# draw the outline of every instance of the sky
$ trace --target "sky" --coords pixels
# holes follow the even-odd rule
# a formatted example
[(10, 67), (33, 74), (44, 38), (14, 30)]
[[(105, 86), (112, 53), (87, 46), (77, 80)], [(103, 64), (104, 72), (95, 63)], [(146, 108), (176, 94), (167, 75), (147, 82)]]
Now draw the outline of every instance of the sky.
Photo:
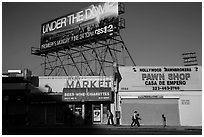
[[(169, 3), (129, 2), (125, 4), (125, 14), (121, 16), (125, 18), (126, 28), (121, 31), (121, 36), (133, 59), (137, 66), (182, 66), (184, 65), (182, 57), (182, 53), (191, 52), (196, 52), (198, 63), (198, 65), (202, 65), (202, 2), (186, 3), (175, 3), (171, 2)], [(87, 2), (81, 3), (83, 2), (54, 2), (50, 3), (46, 2), (38, 2), (34, 3), (30, 2), (25, 3), (21, 2), (16, 3), (12, 2), (3, 2), (2, 5), (2, 71), (5, 72), (9, 69), (22, 69), (26, 68), (31, 69), (34, 75), (43, 75), (43, 69), (40, 64), (43, 62), (43, 58), (31, 54), (31, 47), (40, 47), (41, 24), (51, 20), (73, 12), (78, 11), (91, 5), (92, 3)]]

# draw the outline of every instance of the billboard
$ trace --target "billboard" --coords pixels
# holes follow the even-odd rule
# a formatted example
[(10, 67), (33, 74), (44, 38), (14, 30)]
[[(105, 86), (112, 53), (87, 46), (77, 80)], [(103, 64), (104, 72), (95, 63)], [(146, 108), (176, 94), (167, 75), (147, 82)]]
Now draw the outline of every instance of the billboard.
[(136, 66), (134, 67), (119, 67), (119, 71), (121, 75), (122, 79), (120, 83), (119, 84), (119, 91), (176, 91), (197, 90), (202, 90), (202, 67), (200, 66), (193, 66), (189, 67), (179, 66), (155, 66), (151, 67), (143, 66), (145, 67), (140, 66)]
[(63, 89), (62, 100), (65, 102), (79, 102), (96, 101), (112, 101), (112, 97), (111, 88), (98, 88), (92, 89), (88, 88), (84, 89), (86, 88), (65, 88)]
[(113, 84), (113, 81), (111, 76), (40, 76), (39, 79), (39, 89), (43, 92), (63, 92), (63, 88), (99, 88), (103, 88), (101, 87), (108, 88), (112, 88)]
[(40, 48), (42, 49), (49, 48), (55, 46), (60, 46), (68, 43), (87, 39), (98, 35), (107, 34), (113, 32), (115, 28), (114, 19), (117, 18), (118, 14), (118, 3), (116, 2), (105, 2), (101, 3), (93, 4), (92, 5), (79, 11), (60, 17), (42, 24), (41, 27), (41, 43)]

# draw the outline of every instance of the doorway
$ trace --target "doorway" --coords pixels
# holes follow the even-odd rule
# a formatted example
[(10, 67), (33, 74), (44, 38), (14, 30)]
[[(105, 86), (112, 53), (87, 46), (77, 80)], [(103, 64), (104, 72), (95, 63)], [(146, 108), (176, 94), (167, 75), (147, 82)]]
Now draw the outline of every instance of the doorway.
[(106, 124), (107, 122), (107, 110), (111, 109), (110, 108), (110, 103), (101, 104), (99, 103), (95, 103), (91, 102), (93, 103), (87, 103), (81, 104), (83, 103), (70, 104), (66, 104), (65, 111), (65, 123), (71, 123), (71, 125), (79, 125), (86, 124), (84, 125), (101, 124)]
[(101, 104), (93, 104), (93, 123), (101, 123), (102, 116), (101, 115)]
[(85, 103), (85, 124), (89, 125), (92, 124), (92, 112), (93, 114), (92, 108), (92, 104), (91, 103), (87, 103), (86, 105)]
[(83, 112), (83, 108), (82, 106), (84, 105), (80, 104), (67, 104), (65, 108), (65, 124), (72, 125), (83, 125), (84, 123)]

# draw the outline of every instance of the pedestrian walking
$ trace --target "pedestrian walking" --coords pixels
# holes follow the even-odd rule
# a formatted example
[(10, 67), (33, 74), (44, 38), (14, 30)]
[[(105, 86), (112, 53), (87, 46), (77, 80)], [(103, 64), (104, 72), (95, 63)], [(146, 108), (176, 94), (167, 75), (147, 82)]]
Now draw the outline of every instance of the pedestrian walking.
[(163, 124), (164, 127), (166, 127), (166, 118), (164, 114), (162, 114)]
[(132, 116), (132, 121), (131, 126), (135, 126), (136, 124), (137, 111), (134, 111), (133, 115)]
[(142, 119), (139, 117), (139, 114), (136, 115), (136, 120), (135, 121), (138, 127), (140, 127), (140, 122), (138, 121)]
[(107, 125), (110, 125), (110, 121), (112, 125), (114, 125), (113, 116), (112, 112), (109, 110), (108, 109), (107, 118), (108, 116), (108, 121)]

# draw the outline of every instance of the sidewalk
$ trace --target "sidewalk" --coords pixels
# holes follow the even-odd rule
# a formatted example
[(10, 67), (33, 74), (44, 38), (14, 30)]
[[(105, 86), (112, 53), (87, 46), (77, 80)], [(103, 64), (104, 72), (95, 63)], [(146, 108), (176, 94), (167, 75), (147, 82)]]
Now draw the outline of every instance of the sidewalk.
[(35, 126), (19, 127), (16, 128), (34, 128), (38, 129), (43, 128), (41, 129), (46, 128), (55, 129), (62, 128), (60, 129), (67, 128), (74, 128), (79, 129), (77, 128), (83, 129), (87, 129), (91, 128), (96, 129), (145, 129), (149, 130), (152, 129), (169, 130), (202, 130), (202, 126), (170, 126), (164, 127), (160, 125), (142, 125), (139, 127), (136, 126), (132, 127), (129, 125), (113, 125), (99, 124), (95, 124), (93, 125), (89, 125), (73, 126), (57, 125), (49, 125)]
[[(114, 125), (93, 125), (88, 128), (105, 128), (103, 129), (109, 128), (113, 128), (114, 130), (114, 128), (118, 129), (122, 128), (120, 129), (129, 129), (127, 128), (132, 129), (169, 129), (173, 130), (171, 129), (182, 130), (202, 130), (202, 126), (170, 126), (164, 127), (160, 125), (142, 125), (139, 127), (136, 126), (132, 127), (129, 125), (118, 125), (120, 126)], [(87, 129), (87, 126), (86, 127)]]
[(61, 134), (65, 135), (72, 134), (78, 134), (83, 135), (83, 134), (87, 135), (89, 134), (106, 135), (112, 135), (116, 134), (120, 135), (125, 134), (130, 135), (141, 134), (145, 135), (146, 134), (151, 134), (155, 135), (162, 134), (171, 134), (175, 135), (180, 134), (188, 134), (192, 135), (194, 134), (198, 135), (202, 134), (202, 127), (186, 126), (169, 126), (165, 127), (161, 126), (151, 126), (143, 125), (140, 127), (132, 127), (128, 125), (118, 125), (120, 126), (112, 125), (103, 125), (75, 126), (70, 127), (62, 125), (48, 125), (44, 126), (40, 126), (16, 127), (4, 129), (3, 134), (11, 134), (9, 135), (16, 134), (25, 134), (29, 135), (34, 134), (32, 135), (39, 134), (45, 134), (54, 135)]

